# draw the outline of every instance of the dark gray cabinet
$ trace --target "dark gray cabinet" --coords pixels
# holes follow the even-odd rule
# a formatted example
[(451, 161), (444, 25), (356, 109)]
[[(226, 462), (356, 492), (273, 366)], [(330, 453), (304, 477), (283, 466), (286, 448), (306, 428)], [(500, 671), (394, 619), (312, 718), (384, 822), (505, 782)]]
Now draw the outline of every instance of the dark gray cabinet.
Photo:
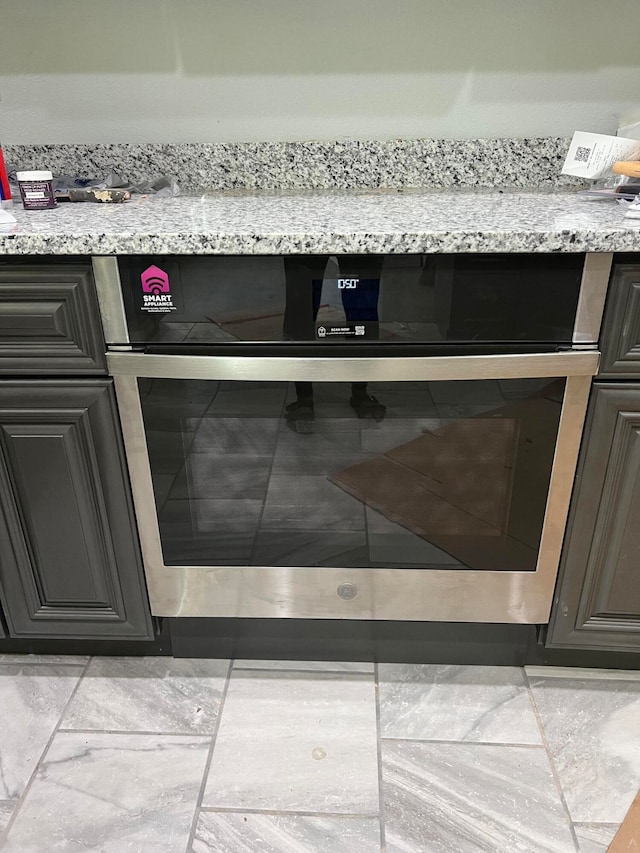
[(618, 255), (615, 259), (606, 302), (601, 338), (602, 357), (589, 406), (552, 612), (545, 642), (547, 648), (640, 653), (640, 256)]
[(104, 344), (91, 265), (86, 262), (50, 265), (0, 264), (0, 376), (25, 375), (49, 376), (54, 375), (98, 375), (107, 373)]
[(578, 471), (552, 615), (545, 645), (549, 648), (574, 648), (640, 652), (640, 383), (600, 383), (594, 387)]
[(602, 356), (599, 374), (599, 378), (606, 378), (630, 380), (640, 379), (640, 263), (619, 263), (615, 265), (610, 283), (602, 331)]
[(20, 638), (41, 637), (151, 639), (153, 635), (111, 379), (82, 379), (78, 380), (0, 380), (0, 595), (10, 636)]

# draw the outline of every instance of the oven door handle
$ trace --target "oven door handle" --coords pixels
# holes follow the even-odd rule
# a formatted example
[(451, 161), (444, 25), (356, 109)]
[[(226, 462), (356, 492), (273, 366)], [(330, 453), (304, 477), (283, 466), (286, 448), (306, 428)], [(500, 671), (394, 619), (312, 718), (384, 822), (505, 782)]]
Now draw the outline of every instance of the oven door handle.
[(246, 381), (374, 382), (379, 381), (438, 381), (593, 376), (597, 372), (600, 352), (583, 350), (554, 353), (427, 357), (355, 357), (351, 358), (246, 356), (213, 356), (157, 355), (128, 352), (113, 352), (106, 354), (110, 375), (152, 378)]

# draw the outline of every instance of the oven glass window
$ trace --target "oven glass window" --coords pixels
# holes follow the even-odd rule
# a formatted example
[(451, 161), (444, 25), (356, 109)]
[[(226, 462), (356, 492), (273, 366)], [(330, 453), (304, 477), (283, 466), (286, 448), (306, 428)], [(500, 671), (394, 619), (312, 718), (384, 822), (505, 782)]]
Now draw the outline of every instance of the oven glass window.
[(526, 571), (535, 571), (564, 391), (564, 379), (349, 383), (294, 383), (139, 379), (139, 386), (164, 560), (167, 565), (222, 566), (307, 566)]

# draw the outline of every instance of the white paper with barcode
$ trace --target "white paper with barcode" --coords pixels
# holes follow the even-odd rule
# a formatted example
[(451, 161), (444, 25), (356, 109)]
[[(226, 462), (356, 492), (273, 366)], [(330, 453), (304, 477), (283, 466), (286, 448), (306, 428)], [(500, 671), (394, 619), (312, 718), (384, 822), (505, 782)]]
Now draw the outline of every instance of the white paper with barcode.
[(640, 141), (626, 138), (585, 132), (576, 131), (573, 136), (565, 162), (562, 170), (562, 174), (589, 179), (597, 179), (608, 175), (614, 163), (621, 160), (640, 160)]

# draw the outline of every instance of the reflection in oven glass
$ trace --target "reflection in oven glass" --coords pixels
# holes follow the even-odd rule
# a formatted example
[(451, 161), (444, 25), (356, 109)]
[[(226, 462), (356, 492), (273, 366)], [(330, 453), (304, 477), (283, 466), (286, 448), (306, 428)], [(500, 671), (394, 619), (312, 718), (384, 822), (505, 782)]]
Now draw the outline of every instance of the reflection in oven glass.
[(188, 380), (140, 380), (140, 391), (164, 558), (167, 565), (391, 567), (500, 571), (535, 571), (564, 389), (564, 379), (529, 379), (505, 381), (334, 383), (223, 382)]

